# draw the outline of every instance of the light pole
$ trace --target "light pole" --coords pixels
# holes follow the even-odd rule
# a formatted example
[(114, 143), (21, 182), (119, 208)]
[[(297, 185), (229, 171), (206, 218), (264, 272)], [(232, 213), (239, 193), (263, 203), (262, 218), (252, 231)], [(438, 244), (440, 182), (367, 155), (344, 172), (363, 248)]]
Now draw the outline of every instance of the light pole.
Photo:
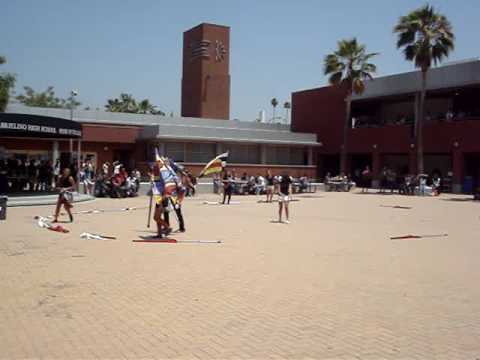
[[(73, 110), (75, 98), (78, 94), (78, 91), (76, 90), (71, 90), (70, 96), (69, 101), (70, 99), (70, 120), (73, 121)], [(73, 166), (73, 140), (71, 137), (69, 141), (70, 147), (70, 166)]]

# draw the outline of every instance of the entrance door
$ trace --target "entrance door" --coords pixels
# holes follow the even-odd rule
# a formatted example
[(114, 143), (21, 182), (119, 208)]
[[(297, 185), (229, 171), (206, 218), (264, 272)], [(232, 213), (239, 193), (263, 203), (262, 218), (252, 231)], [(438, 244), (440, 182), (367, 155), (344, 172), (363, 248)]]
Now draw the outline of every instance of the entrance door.
[(322, 180), (329, 172), (331, 176), (335, 176), (339, 174), (339, 163), (340, 159), (339, 155), (319, 155), (318, 158), (318, 166), (319, 176)]
[(352, 177), (353, 181), (359, 183), (361, 179), (361, 175), (362, 171), (368, 166), (372, 171), (372, 155), (370, 154), (352, 154), (351, 156), (350, 167), (350, 173)]
[(135, 165), (133, 156), (132, 156), (130, 151), (126, 150), (114, 150), (113, 156), (114, 160), (114, 161), (118, 161), (126, 167), (127, 171), (129, 171), (133, 170), (134, 165)]

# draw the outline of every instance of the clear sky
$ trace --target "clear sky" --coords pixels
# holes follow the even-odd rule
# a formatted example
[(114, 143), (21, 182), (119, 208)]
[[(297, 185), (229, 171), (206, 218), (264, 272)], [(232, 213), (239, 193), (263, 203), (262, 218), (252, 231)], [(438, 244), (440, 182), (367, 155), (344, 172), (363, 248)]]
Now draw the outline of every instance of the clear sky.
[[(413, 69), (411, 64), (404, 61), (401, 54), (395, 47), (395, 38), (391, 31), (399, 16), (424, 4), (422, 1), (406, 0), (355, 0), (334, 1), (312, 0), (285, 1), (257, 0), (222, 1), (208, 0), (169, 1), (159, 0), (29, 0), (2, 1), (0, 17), (0, 54), (6, 56), (9, 63), (0, 70), (17, 73), (17, 94), (25, 84), (41, 91), (50, 85), (54, 86), (58, 95), (66, 97), (71, 89), (78, 89), (82, 106), (103, 107), (107, 99), (118, 96), (122, 92), (132, 93), (136, 98), (148, 98), (166, 112), (180, 113), (182, 32), (202, 22), (216, 23), (231, 26), (231, 118), (254, 120), (262, 108), (271, 116), (270, 98), (276, 97), (282, 103), (290, 99), (290, 92), (325, 85), (326, 80), (322, 73), (322, 58), (333, 50), (338, 39), (355, 36), (367, 46), (367, 50), (382, 53), (376, 60), (379, 76)], [(457, 39), (455, 51), (448, 61), (480, 56), (478, 23), (480, 14), (480, 0), (432, 0), (432, 4), (451, 19)]]

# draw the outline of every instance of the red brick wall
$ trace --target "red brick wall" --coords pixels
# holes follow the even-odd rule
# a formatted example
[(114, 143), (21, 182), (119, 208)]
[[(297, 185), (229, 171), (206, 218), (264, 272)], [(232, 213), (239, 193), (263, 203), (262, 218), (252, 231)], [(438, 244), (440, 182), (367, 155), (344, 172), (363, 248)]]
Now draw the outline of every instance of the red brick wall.
[(340, 87), (325, 87), (292, 93), (292, 131), (303, 132), (316, 133), (318, 141), (324, 145), (317, 150), (322, 153), (335, 153), (339, 152), (342, 139), (343, 122), (345, 118), (345, 101), (346, 91)]
[(132, 144), (135, 143), (139, 133), (141, 131), (141, 127), (127, 126), (103, 125), (86, 124), (82, 124), (83, 135), (82, 139), (87, 142), (116, 143), (128, 143)]
[[(228, 27), (209, 24), (201, 24), (184, 33), (183, 42), (183, 64), (182, 87), (182, 116), (221, 119), (229, 119), (230, 86), (229, 63), (230, 45), (229, 36), (230, 30)], [(210, 42), (208, 49), (209, 58), (198, 58), (194, 60), (191, 59), (191, 45), (199, 42), (201, 40), (209, 40)], [(226, 51), (223, 61), (217, 61), (216, 56), (216, 41), (221, 41)]]
[[(338, 87), (325, 87), (316, 89), (297, 92), (292, 94), (292, 130), (302, 132), (313, 132), (317, 134), (318, 140), (323, 143), (322, 147), (317, 148), (317, 153), (322, 154), (340, 152), (343, 125), (345, 117), (344, 90)], [(478, 138), (480, 131), (480, 119), (454, 122), (425, 122), (424, 135), (424, 149), (426, 153), (448, 153), (452, 151), (454, 141), (458, 142), (460, 149), (464, 152), (480, 152), (480, 142)], [(413, 140), (411, 136), (411, 127), (391, 125), (377, 128), (364, 128), (350, 129), (348, 135), (349, 153), (372, 153), (373, 145), (377, 145), (377, 150), (381, 153), (408, 153)]]

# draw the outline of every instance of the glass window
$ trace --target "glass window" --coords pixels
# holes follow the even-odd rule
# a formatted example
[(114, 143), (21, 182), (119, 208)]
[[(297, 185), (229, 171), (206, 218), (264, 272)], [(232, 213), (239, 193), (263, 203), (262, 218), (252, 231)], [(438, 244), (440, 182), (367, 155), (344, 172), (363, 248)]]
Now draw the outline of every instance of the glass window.
[[(293, 165), (306, 165), (305, 160), (305, 149), (303, 148), (295, 147), (290, 149), (290, 164)], [(308, 163), (308, 159), (307, 157), (307, 161)]]
[(301, 147), (274, 146), (267, 146), (266, 155), (266, 160), (267, 164), (278, 165), (305, 165), (308, 160), (308, 157), (306, 153), (306, 149)]
[(165, 155), (170, 158), (177, 162), (184, 162), (185, 160), (185, 144), (182, 142), (167, 142), (163, 145), (165, 145)]
[(280, 146), (276, 148), (276, 156), (277, 164), (282, 165), (290, 165), (290, 148), (288, 147), (280, 147)]
[(259, 164), (261, 159), (261, 154), (260, 145), (230, 144), (227, 144), (223, 147), (229, 151), (229, 155), (228, 162), (232, 163), (253, 164)]
[(186, 146), (186, 162), (201, 163), (205, 163), (209, 161), (215, 157), (216, 153), (216, 144), (212, 143), (187, 143)]

